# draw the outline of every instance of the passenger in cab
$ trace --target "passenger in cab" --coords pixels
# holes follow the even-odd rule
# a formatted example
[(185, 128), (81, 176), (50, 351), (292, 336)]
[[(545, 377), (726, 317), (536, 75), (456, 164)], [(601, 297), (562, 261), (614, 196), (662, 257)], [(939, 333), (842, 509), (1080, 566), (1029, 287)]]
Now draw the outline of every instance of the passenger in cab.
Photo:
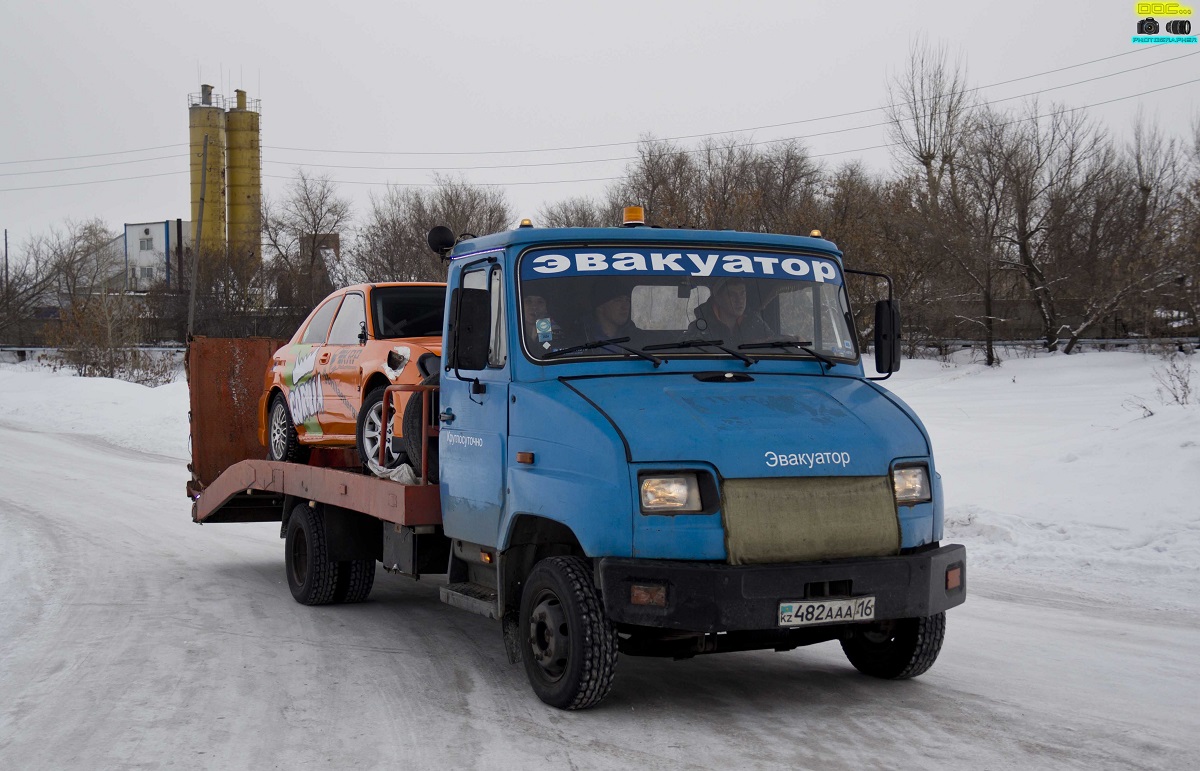
[(592, 315), (588, 321), (585, 331), (589, 341), (635, 336), (642, 331), (631, 320), (631, 302), (630, 289), (621, 282), (610, 279), (597, 281), (592, 290)]

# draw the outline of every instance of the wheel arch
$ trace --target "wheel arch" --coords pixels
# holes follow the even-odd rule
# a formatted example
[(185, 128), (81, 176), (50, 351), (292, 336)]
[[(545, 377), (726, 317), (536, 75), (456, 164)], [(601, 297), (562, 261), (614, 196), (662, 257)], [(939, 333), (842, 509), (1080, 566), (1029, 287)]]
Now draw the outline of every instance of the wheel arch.
[(547, 517), (531, 514), (517, 514), (512, 519), (506, 539), (498, 577), (503, 605), (502, 614), (518, 613), (523, 584), (525, 579), (540, 560), (554, 556), (578, 556), (587, 560), (588, 556), (571, 528), (562, 522)]
[(265, 449), (268, 445), (270, 431), (269, 426), (269, 418), (272, 405), (277, 394), (286, 397), (280, 382), (274, 382), (259, 401), (258, 412), (259, 442)]
[(361, 395), (363, 400), (374, 388), (382, 386), (386, 387), (393, 384), (385, 373), (377, 370), (369, 373), (363, 383)]

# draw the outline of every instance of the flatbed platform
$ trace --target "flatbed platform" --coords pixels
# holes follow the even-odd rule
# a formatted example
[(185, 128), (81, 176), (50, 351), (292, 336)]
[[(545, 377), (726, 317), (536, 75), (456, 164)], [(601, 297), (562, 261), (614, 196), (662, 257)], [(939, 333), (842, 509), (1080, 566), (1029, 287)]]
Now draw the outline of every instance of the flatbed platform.
[(335, 506), (359, 512), (381, 520), (407, 526), (441, 525), (439, 486), (433, 485), (405, 485), (394, 481), (338, 469), (292, 463), (249, 459), (233, 464), (193, 499), (193, 522), (219, 522), (281, 521), (284, 496)]

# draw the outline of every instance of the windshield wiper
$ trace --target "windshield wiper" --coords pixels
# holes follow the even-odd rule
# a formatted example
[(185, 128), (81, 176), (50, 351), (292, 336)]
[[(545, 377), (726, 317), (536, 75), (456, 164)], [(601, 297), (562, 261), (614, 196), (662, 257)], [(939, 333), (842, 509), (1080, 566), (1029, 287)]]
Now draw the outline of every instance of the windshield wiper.
[(797, 348), (818, 360), (831, 370), (835, 363), (830, 359), (814, 350), (810, 346), (814, 344), (810, 341), (800, 341), (781, 340), (768, 342), (743, 344), (738, 346), (739, 349), (761, 349), (774, 347), (785, 348), (792, 347)]
[(661, 365), (664, 360), (659, 357), (648, 354), (638, 349), (623, 345), (631, 339), (627, 336), (589, 342), (550, 352), (541, 358), (545, 360), (572, 353), (608, 346), (614, 346), (644, 359), (651, 361), (656, 368)]
[(669, 349), (703, 347), (715, 347), (744, 362), (747, 367), (756, 363), (756, 359), (724, 346), (722, 340), (689, 339), (673, 343), (664, 343), (645, 346), (645, 350), (665, 350)]

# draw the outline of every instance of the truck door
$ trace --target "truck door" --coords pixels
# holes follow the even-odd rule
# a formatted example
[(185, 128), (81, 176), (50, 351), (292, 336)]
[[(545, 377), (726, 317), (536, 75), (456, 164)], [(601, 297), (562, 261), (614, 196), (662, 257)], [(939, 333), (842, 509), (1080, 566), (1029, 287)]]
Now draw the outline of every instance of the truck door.
[(444, 529), (449, 537), (488, 546), (497, 546), (499, 526), (505, 502), (507, 456), (509, 368), (507, 350), (505, 282), (500, 264), (484, 262), (476, 266), (468, 265), (462, 274), (460, 286), (465, 289), (487, 290), (491, 307), (487, 366), (476, 370), (443, 368), (440, 387), (441, 431), (439, 438), (439, 468)]

